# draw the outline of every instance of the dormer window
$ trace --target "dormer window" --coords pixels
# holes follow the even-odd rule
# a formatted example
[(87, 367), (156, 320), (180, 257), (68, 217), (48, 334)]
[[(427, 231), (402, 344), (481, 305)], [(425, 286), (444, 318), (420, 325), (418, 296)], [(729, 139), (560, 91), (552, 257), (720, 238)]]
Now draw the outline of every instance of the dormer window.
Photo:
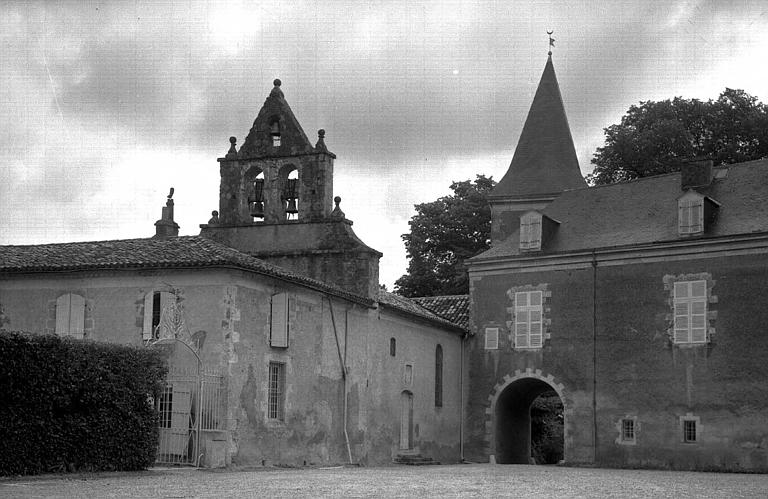
[(520, 250), (541, 250), (542, 234), (542, 215), (537, 212), (528, 212), (521, 216), (520, 221)]
[(707, 228), (708, 223), (712, 221), (719, 205), (716, 201), (693, 190), (687, 190), (678, 200), (678, 231), (681, 236), (686, 236), (703, 234)]
[(679, 234), (684, 235), (697, 234), (702, 233), (704, 229), (703, 218), (704, 197), (694, 192), (689, 192), (678, 200), (678, 207), (679, 215), (678, 219), (679, 225)]

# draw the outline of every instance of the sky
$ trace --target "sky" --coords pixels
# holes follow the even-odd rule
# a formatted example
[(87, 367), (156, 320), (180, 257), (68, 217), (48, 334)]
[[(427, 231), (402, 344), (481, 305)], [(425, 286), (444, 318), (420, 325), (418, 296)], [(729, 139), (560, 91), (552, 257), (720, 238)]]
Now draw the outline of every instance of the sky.
[(553, 61), (583, 174), (591, 172), (591, 157), (604, 140), (603, 129), (617, 122), (632, 103), (676, 97), (714, 99), (726, 87), (742, 89), (766, 102), (768, 98), (768, 4), (765, 0), (673, 1), (636, 0), (562, 1), (290, 1), (232, 2), (218, 1), (4, 2), (0, 8), (0, 244), (27, 244), (151, 237), (170, 186), (175, 188), (175, 217), (182, 235), (195, 235), (218, 206), (219, 158), (225, 155), (232, 135), (242, 144), (276, 77), (294, 113), (313, 143), (320, 128), (326, 129), (325, 143), (336, 156), (333, 194), (342, 197), (341, 206), (357, 235), (368, 245), (384, 253), (380, 266), (381, 282), (391, 289), (408, 264), (402, 239), (416, 205), (450, 193), (449, 184), (484, 174), (499, 180), (506, 171), (547, 58), (548, 30), (554, 30)]

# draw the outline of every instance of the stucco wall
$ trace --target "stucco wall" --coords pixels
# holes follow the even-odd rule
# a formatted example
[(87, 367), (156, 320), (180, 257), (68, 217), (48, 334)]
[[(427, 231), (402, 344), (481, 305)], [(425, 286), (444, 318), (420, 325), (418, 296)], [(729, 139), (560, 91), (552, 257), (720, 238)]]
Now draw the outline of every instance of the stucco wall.
[[(349, 458), (344, 433), (344, 387), (342, 364), (347, 364), (347, 424), (352, 461), (370, 464), (388, 464), (398, 452), (402, 365), (407, 360), (414, 365), (414, 422), (419, 428), (414, 442), (417, 452), (447, 463), (459, 460), (460, 391), (459, 386), (460, 335), (389, 311), (364, 307), (281, 281), (232, 270), (200, 270), (191, 271), (76, 273), (66, 275), (13, 277), (0, 280), (0, 300), (6, 329), (53, 333), (55, 328), (55, 299), (63, 293), (78, 293), (86, 299), (86, 327), (87, 339), (141, 345), (145, 295), (153, 290), (174, 291), (182, 304), (185, 323), (190, 335), (202, 340), (200, 354), (206, 370), (216, 370), (225, 376), (226, 385), (228, 442), (224, 461), (250, 465), (273, 464), (297, 465), (347, 462)], [(289, 295), (289, 346), (285, 348), (270, 347), (270, 299), (276, 292)], [(285, 421), (276, 421), (267, 417), (269, 361), (285, 363)], [(444, 359), (443, 408), (434, 407), (435, 345), (442, 344)], [(397, 357), (389, 356), (389, 337), (398, 338)]]

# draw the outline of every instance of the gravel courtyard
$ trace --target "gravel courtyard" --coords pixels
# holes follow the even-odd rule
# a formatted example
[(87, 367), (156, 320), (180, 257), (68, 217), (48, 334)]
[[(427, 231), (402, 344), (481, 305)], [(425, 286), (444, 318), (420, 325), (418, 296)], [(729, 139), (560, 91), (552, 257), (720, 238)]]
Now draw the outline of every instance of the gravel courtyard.
[(478, 465), (360, 468), (262, 469), (251, 471), (216, 471), (185, 469), (157, 469), (136, 473), (101, 473), (0, 479), (0, 497), (28, 498), (49, 497), (141, 497), (183, 498), (190, 497), (393, 497), (559, 497), (621, 498), (638, 497), (710, 498), (768, 497), (768, 475), (760, 475), (570, 468), (520, 465)]

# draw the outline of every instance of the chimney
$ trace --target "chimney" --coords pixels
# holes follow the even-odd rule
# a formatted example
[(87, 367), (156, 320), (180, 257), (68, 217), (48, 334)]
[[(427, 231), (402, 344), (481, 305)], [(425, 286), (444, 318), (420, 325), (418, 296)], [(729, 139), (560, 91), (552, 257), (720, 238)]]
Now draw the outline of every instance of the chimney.
[(171, 237), (177, 237), (179, 232), (179, 225), (174, 222), (174, 202), (172, 198), (175, 189), (171, 186), (170, 192), (167, 198), (166, 206), (162, 207), (162, 212), (161, 219), (155, 222), (156, 232), (154, 238), (159, 239), (163, 239)]
[(682, 163), (681, 170), (681, 189), (685, 190), (696, 187), (704, 187), (709, 186), (713, 178), (713, 160), (704, 158), (693, 158)]

